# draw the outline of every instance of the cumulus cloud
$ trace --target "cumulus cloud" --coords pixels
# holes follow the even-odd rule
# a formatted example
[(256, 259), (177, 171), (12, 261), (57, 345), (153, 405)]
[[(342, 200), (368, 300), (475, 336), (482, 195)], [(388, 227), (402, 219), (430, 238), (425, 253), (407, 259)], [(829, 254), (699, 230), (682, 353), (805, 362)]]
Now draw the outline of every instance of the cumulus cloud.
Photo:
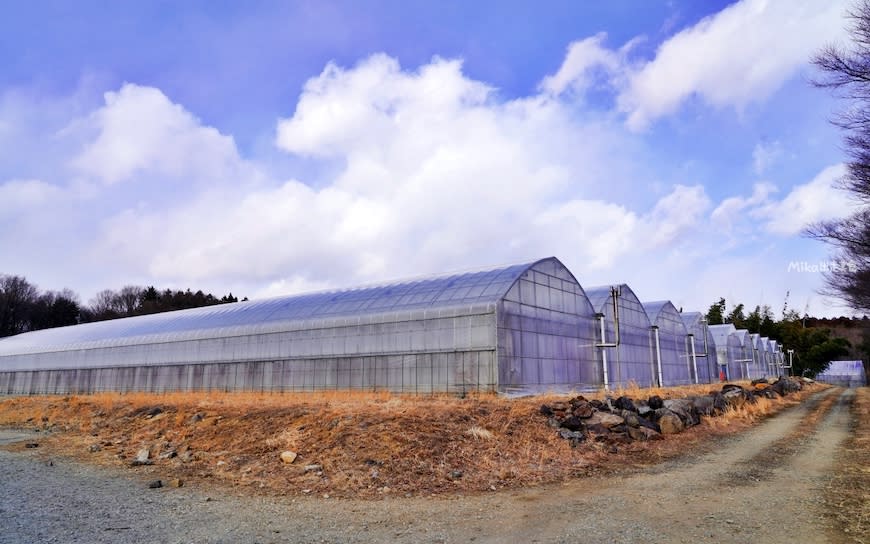
[[(156, 208), (133, 206), (111, 216), (104, 223), (99, 251), (170, 282), (247, 279), (272, 286), (264, 291), (271, 293), (302, 286), (365, 281), (557, 254), (590, 269), (612, 265), (626, 255), (679, 244), (681, 235), (702, 219), (709, 201), (702, 187), (675, 186), (672, 192), (646, 205), (644, 199), (616, 204), (600, 198), (602, 180), (616, 181), (625, 152), (632, 145), (622, 126), (599, 121), (578, 122), (564, 103), (540, 95), (499, 101), (490, 87), (463, 74), (461, 62), (436, 58), (415, 70), (405, 70), (392, 58), (378, 54), (346, 69), (331, 63), (322, 73), (308, 81), (292, 116), (278, 121), (275, 144), (290, 153), (314, 157), (336, 164), (334, 177), (315, 186), (303, 179), (271, 180), (239, 194), (234, 183), (215, 183), (184, 206)], [(173, 140), (201, 145), (187, 155), (230, 157), (225, 168), (237, 169), (238, 153), (213, 144), (212, 132), (177, 104), (148, 110), (169, 120), (152, 119), (157, 127), (177, 122)], [(134, 111), (166, 98), (138, 88), (125, 107)], [(165, 175), (158, 163), (141, 162), (143, 179), (152, 171)], [(178, 163), (177, 169), (198, 168), (197, 160)]]
[(779, 191), (776, 186), (768, 182), (757, 183), (749, 197), (735, 196), (724, 199), (711, 214), (711, 219), (718, 227), (730, 230), (734, 225), (743, 224), (753, 225), (751, 230), (756, 231), (755, 225), (760, 224), (767, 233), (783, 236), (791, 236), (799, 234), (808, 224), (819, 221), (841, 218), (850, 215), (855, 209), (856, 203), (850, 200), (845, 192), (837, 187), (836, 183), (846, 172), (845, 165), (837, 164), (825, 168), (808, 182), (794, 186), (784, 197), (778, 200), (771, 197)]
[(711, 214), (711, 218), (718, 226), (730, 230), (734, 224), (746, 223), (746, 218), (750, 215), (747, 211), (752, 210), (764, 204), (768, 203), (769, 196), (777, 191), (776, 185), (766, 182), (762, 182), (754, 185), (752, 194), (747, 197), (738, 196), (726, 198), (715, 208)]
[(652, 59), (630, 59), (628, 54), (638, 37), (618, 50), (611, 50), (603, 45), (605, 36), (601, 34), (572, 43), (558, 72), (543, 79), (539, 87), (556, 95), (570, 89), (580, 94), (591, 86), (595, 74), (603, 74), (616, 93), (618, 108), (625, 115), (628, 126), (634, 130), (641, 130), (657, 119), (676, 112), (685, 101), (695, 97), (714, 107), (733, 107), (740, 110), (751, 104), (766, 100), (803, 66), (819, 47), (843, 35), (843, 13), (848, 4), (846, 0), (826, 2), (791, 2), (764, 0), (742, 0), (668, 38), (660, 45)]
[(581, 95), (592, 86), (595, 71), (599, 69), (608, 80), (623, 70), (624, 58), (618, 53), (607, 48), (602, 45), (606, 37), (606, 33), (600, 33), (596, 36), (573, 42), (568, 47), (565, 58), (559, 69), (555, 74), (547, 76), (541, 81), (539, 87), (542, 91), (554, 95), (559, 95), (570, 89), (576, 94)]
[(794, 187), (782, 201), (770, 203), (759, 210), (757, 215), (766, 220), (766, 227), (769, 232), (781, 235), (793, 235), (799, 233), (808, 223), (845, 217), (854, 211), (855, 203), (850, 200), (845, 192), (835, 186), (835, 182), (845, 174), (845, 165), (839, 164), (826, 168), (808, 183)]
[(105, 92), (105, 106), (97, 110), (84, 121), (69, 128), (79, 131), (87, 131), (96, 135), (71, 164), (84, 175), (92, 176), (107, 184), (114, 184), (128, 179), (137, 172), (146, 171), (191, 181), (191, 177), (209, 177), (240, 161), (232, 138), (221, 134), (215, 128), (203, 126), (190, 112), (171, 102), (159, 89), (126, 83), (118, 92)]
[(742, 0), (682, 31), (665, 41), (656, 52), (655, 58), (630, 76), (627, 88), (622, 91), (619, 98), (620, 108), (627, 114), (629, 127), (641, 129), (657, 118), (672, 113), (689, 97), (698, 96), (712, 106), (743, 108), (751, 103), (763, 101), (781, 86), (819, 47), (843, 34), (843, 12), (848, 3), (844, 1), (818, 2), (788, 2), (765, 0)]

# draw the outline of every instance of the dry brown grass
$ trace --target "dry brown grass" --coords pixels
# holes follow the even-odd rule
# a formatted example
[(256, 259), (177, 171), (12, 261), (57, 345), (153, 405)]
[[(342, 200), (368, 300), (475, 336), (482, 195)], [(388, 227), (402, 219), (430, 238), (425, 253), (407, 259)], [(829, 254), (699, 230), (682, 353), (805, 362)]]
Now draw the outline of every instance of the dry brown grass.
[[(205, 392), (164, 394), (108, 393), (86, 396), (13, 398), (0, 402), (0, 426), (37, 427), (62, 431), (45, 441), (48, 448), (107, 464), (125, 466), (141, 447), (150, 447), (155, 466), (130, 469), (198, 481), (216, 481), (277, 494), (328, 493), (334, 496), (371, 496), (476, 491), (560, 481), (573, 477), (640, 466), (685, 453), (687, 445), (744, 428), (766, 414), (799, 401), (801, 394), (752, 406), (721, 419), (704, 419), (706, 424), (659, 442), (624, 444), (614, 455), (609, 446), (591, 442), (575, 448), (557, 436), (538, 412), (541, 403), (566, 397), (554, 395), (511, 400), (493, 395), (473, 395), (463, 399), (450, 396), (411, 396), (345, 391), (279, 394)], [(718, 385), (648, 390), (633, 388), (617, 392), (638, 398), (657, 393), (664, 398), (706, 393)], [(283, 464), (278, 457), (286, 449), (299, 454), (294, 464)], [(322, 474), (303, 470), (309, 463), (323, 466)], [(160, 453), (177, 452), (177, 458), (159, 459)], [(89, 445), (101, 444), (101, 452), (88, 453)], [(156, 406), (163, 411), (156, 416), (147, 415)]]

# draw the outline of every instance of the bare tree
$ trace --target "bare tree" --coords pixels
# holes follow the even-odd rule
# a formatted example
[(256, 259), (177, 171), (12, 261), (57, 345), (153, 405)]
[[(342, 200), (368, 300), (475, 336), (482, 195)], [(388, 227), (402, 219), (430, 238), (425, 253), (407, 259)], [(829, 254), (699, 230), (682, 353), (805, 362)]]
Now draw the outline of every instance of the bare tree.
[(144, 291), (144, 288), (137, 286), (129, 285), (122, 288), (116, 295), (116, 308), (123, 316), (132, 316), (140, 306), (141, 302), (141, 298)]
[(37, 287), (29, 283), (24, 277), (12, 275), (8, 276), (4, 275), (0, 277), (0, 336), (7, 336), (25, 332), (29, 329), (31, 312), (38, 297), (38, 291)]
[(840, 181), (841, 187), (851, 195), (859, 206), (858, 211), (844, 219), (816, 223), (806, 228), (806, 234), (829, 244), (833, 249), (834, 264), (826, 274), (826, 293), (836, 296), (857, 310), (870, 311), (870, 207), (870, 105), (870, 0), (860, 0), (847, 14), (851, 40), (850, 46), (828, 45), (814, 57), (813, 62), (822, 73), (811, 82), (817, 87), (827, 89), (848, 103), (831, 122), (842, 129), (847, 157), (847, 172)]

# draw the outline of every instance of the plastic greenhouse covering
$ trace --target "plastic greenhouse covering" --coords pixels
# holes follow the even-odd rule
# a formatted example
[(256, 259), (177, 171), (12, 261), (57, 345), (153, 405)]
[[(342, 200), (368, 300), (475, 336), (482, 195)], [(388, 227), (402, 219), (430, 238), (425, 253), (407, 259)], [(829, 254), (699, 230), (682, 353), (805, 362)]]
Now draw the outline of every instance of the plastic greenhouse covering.
[(748, 379), (750, 372), (750, 367), (752, 362), (753, 350), (751, 343), (750, 334), (748, 330), (744, 329), (738, 329), (733, 333), (737, 335), (741, 345), (741, 351), (736, 362), (736, 372), (735, 377), (739, 379)]
[(831, 361), (828, 366), (823, 372), (818, 374), (815, 379), (821, 382), (828, 383), (842, 387), (861, 387), (867, 384), (867, 375), (862, 361)]
[(604, 333), (603, 344), (610, 344), (612, 347), (601, 347), (600, 350), (607, 362), (608, 383), (613, 387), (626, 387), (632, 382), (642, 387), (654, 385), (654, 357), (651, 333), (651, 325), (642, 304), (627, 284), (587, 288), (586, 293), (595, 311), (604, 322)]
[(680, 314), (668, 300), (643, 304), (625, 283), (585, 289), (555, 256), (535, 261), (482, 270), (163, 313), (36, 331), (0, 339), (0, 394), (64, 394), (102, 391), (243, 390), (270, 391), (312, 391), (328, 389), (384, 390), (419, 393), (489, 391), (512, 394), (641, 386), (704, 383), (717, 380), (722, 369), (730, 379), (781, 372), (782, 354), (776, 343), (727, 325), (708, 326), (699, 312)]
[(708, 383), (718, 380), (717, 359), (717, 353), (715, 347), (715, 341), (707, 326), (705, 316), (699, 312), (684, 312), (680, 314), (689, 335), (690, 357), (694, 357), (693, 370), (697, 368), (697, 383)]
[(653, 332), (655, 348), (659, 384), (665, 386), (690, 384), (694, 382), (692, 364), (689, 352), (688, 339), (688, 332), (679, 313), (670, 301), (656, 301), (644, 303), (644, 307), (654, 328)]
[(338, 388), (386, 389), (413, 392), (523, 389), (536, 390), (558, 386), (582, 387), (596, 384), (594, 316), (585, 294), (571, 273), (555, 257), (530, 263), (353, 289), (338, 290), (119, 319), (27, 333), (0, 340), (0, 392), (86, 392), (102, 390), (138, 390), (161, 391), (180, 389), (306, 390)]

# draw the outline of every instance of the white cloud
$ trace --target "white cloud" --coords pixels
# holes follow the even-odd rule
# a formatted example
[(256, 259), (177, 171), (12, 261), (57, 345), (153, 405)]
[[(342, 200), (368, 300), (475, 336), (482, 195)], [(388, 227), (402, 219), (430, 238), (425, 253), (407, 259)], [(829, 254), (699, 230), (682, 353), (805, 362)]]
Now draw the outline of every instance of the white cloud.
[(717, 206), (711, 214), (711, 219), (720, 227), (730, 230), (735, 224), (747, 223), (750, 216), (748, 211), (756, 208), (768, 202), (769, 196), (778, 190), (773, 184), (766, 182), (762, 182), (754, 185), (752, 195), (744, 198), (739, 196), (726, 198)]
[(568, 47), (565, 58), (557, 73), (545, 77), (538, 87), (543, 91), (553, 95), (560, 95), (569, 89), (580, 96), (593, 84), (594, 70), (601, 69), (607, 76), (621, 71), (624, 61), (619, 54), (602, 46), (606, 37), (606, 33), (600, 33), (596, 36), (573, 42)]
[[(293, 116), (278, 123), (275, 144), (288, 151), (336, 162), (336, 176), (315, 188), (302, 180), (272, 181), (239, 193), (235, 184), (216, 184), (183, 206), (158, 210), (134, 206), (106, 220), (99, 251), (167, 281), (245, 280), (271, 284), (267, 292), (311, 284), (354, 283), (556, 254), (589, 267), (613, 266), (623, 255), (679, 244), (681, 235), (701, 218), (708, 201), (701, 187), (680, 187), (645, 210), (644, 199), (626, 199), (619, 205), (598, 198), (602, 178), (615, 183), (631, 143), (620, 124), (575, 121), (562, 101), (536, 96), (507, 101), (494, 99), (488, 86), (463, 75), (460, 62), (436, 59), (414, 71), (403, 70), (394, 59), (378, 54), (349, 69), (331, 65), (307, 83)], [(211, 145), (210, 138), (183, 140), (201, 142), (191, 153), (236, 155)], [(193, 118), (178, 105), (160, 110), (173, 118)], [(212, 129), (184, 124), (178, 132), (197, 135)], [(139, 99), (151, 102), (152, 93), (140, 93)], [(157, 168), (146, 164), (142, 177)]]
[(800, 69), (821, 46), (843, 35), (843, 16), (847, 0), (786, 2), (782, 0), (742, 0), (670, 37), (662, 43), (651, 60), (630, 59), (628, 55), (639, 38), (630, 41), (618, 50), (607, 49), (603, 44), (606, 35), (601, 34), (571, 43), (559, 71), (542, 79), (539, 88), (555, 96), (569, 90), (580, 96), (598, 80), (608, 83), (615, 90), (619, 110), (626, 115), (627, 125), (634, 130), (641, 130), (657, 119), (676, 112), (685, 101), (695, 97), (714, 107), (733, 107), (740, 111), (750, 104), (764, 101)]
[(56, 187), (43, 181), (35, 179), (31, 180), (11, 180), (0, 184), (0, 220), (15, 215), (32, 213), (39, 208), (52, 207), (58, 205), (58, 200), (62, 197), (63, 191)]
[(628, 125), (635, 129), (641, 129), (657, 118), (675, 112), (683, 101), (694, 95), (701, 97), (706, 103), (717, 107), (732, 106), (740, 109), (751, 103), (763, 101), (800, 67), (806, 64), (814, 51), (826, 43), (843, 35), (843, 13), (848, 4), (843, 0), (824, 2), (811, 1), (793, 2), (770, 0), (743, 0), (707, 18), (671, 37), (660, 46), (654, 59), (631, 75), (628, 86), (619, 96), (620, 107), (628, 116)]
[(757, 143), (753, 150), (753, 170), (759, 176), (765, 174), (771, 166), (779, 160), (783, 154), (783, 148), (779, 141), (768, 142), (770, 143), (761, 142)]
[(845, 192), (834, 186), (835, 182), (845, 174), (845, 166), (841, 164), (827, 167), (808, 183), (794, 187), (782, 201), (771, 203), (759, 210), (757, 215), (766, 220), (766, 229), (772, 233), (782, 235), (796, 235), (810, 223), (848, 216), (855, 210), (855, 203), (850, 200)]
[(92, 176), (107, 184), (113, 184), (127, 179), (139, 172), (145, 171), (190, 181), (190, 176), (204, 179), (226, 170), (227, 166), (239, 160), (232, 137), (222, 135), (214, 128), (202, 126), (196, 118), (180, 106), (172, 103), (159, 89), (126, 84), (119, 91), (105, 93), (105, 105), (83, 122), (75, 123), (66, 130), (94, 132), (96, 136), (72, 162), (73, 166), (85, 175)]

